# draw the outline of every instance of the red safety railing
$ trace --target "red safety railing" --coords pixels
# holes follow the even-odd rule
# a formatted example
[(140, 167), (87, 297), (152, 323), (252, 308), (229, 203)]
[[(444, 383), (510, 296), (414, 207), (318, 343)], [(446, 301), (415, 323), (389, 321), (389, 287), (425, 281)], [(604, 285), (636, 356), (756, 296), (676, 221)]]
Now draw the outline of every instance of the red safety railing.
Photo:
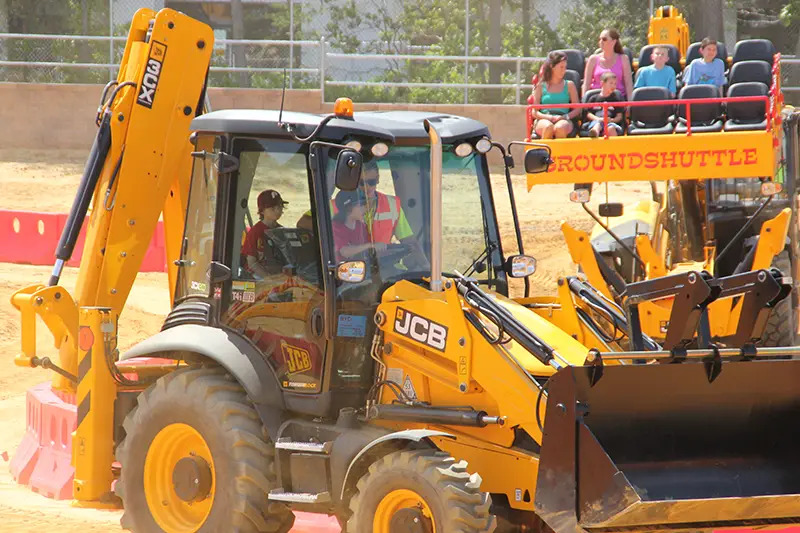
[[(784, 99), (781, 89), (781, 80), (780, 53), (776, 53), (773, 58), (773, 62), (771, 71), (772, 77), (771, 84), (767, 96), (718, 97), (714, 98), (680, 99), (617, 102), (552, 104), (529, 104), (526, 109), (526, 131), (529, 139), (531, 135), (534, 121), (533, 110), (557, 107), (569, 109), (593, 109), (602, 108), (604, 116), (604, 138), (608, 138), (608, 115), (607, 111), (609, 107), (635, 107), (665, 105), (676, 106), (685, 106), (687, 131), (686, 136), (692, 135), (691, 110), (691, 105), (760, 101), (765, 102), (766, 131), (781, 123), (781, 111)], [(541, 68), (539, 73), (533, 76), (532, 83), (536, 86), (541, 74)]]
[(692, 135), (691, 116), (691, 105), (744, 102), (765, 102), (765, 117), (767, 121), (766, 130), (772, 130), (772, 120), (770, 120), (773, 111), (770, 104), (770, 96), (759, 95), (761, 96), (724, 97), (687, 99), (672, 99), (637, 101), (581, 103), (557, 104), (532, 104), (528, 105), (527, 118), (528, 132), (531, 133), (533, 122), (532, 111), (536, 109), (552, 108), (554, 107), (570, 109), (595, 109), (602, 108), (604, 115), (603, 119), (604, 125), (604, 138), (608, 138), (608, 129), (609, 121), (607, 111), (609, 107), (617, 108), (624, 107), (677, 106), (686, 106), (686, 122), (687, 130), (686, 135)]

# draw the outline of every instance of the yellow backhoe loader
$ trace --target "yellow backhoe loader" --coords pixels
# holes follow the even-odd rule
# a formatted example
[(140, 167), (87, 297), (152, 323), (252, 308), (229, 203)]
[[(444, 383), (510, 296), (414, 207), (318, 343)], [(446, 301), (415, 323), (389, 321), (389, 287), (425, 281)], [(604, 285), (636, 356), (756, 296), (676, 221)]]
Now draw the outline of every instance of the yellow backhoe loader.
[[(61, 385), (78, 389), (78, 426), (74, 437), (75, 499), (86, 506), (121, 498), (124, 527), (136, 532), (185, 531), (288, 532), (296, 509), (335, 515), (348, 532), (478, 532), (511, 527), (570, 532), (693, 530), (800, 522), (800, 463), (794, 450), (794, 421), (800, 413), (800, 361), (778, 359), (796, 352), (786, 348), (685, 349), (685, 342), (665, 350), (636, 331), (636, 321), (579, 279), (564, 279), (557, 299), (508, 298), (508, 278), (525, 278), (536, 268), (532, 256), (504, 254), (494, 209), (505, 193), (490, 181), (486, 152), (512, 150), (492, 143), (485, 124), (461, 117), (425, 112), (353, 112), (353, 103), (343, 98), (327, 116), (277, 110), (227, 110), (199, 114), (211, 30), (175, 12), (141, 10), (130, 36), (141, 66), (121, 75), (119, 90), (100, 110), (112, 125), (130, 119), (124, 155), (112, 149), (123, 140), (111, 129), (111, 151), (92, 151), (99, 181), (81, 186), (81, 198), (95, 197), (81, 280), (101, 285), (100, 291), (75, 303), (57, 283), (59, 265), (50, 286), (24, 289), (12, 297), (23, 319), (21, 365), (38, 364), (32, 326), (38, 314), (60, 342), (74, 344), (75, 358), (61, 357)], [(152, 228), (173, 179), (186, 214), (175, 255), (174, 305), (160, 332), (118, 355), (116, 320), (129, 285), (108, 283), (110, 262), (132, 279), (136, 269), (131, 250)], [(789, 290), (778, 271), (760, 270), (750, 278), (712, 278), (698, 271), (663, 289), (691, 302), (670, 326), (680, 341), (692, 337), (709, 302), (734, 295), (750, 302), (751, 322), (740, 321), (744, 337), (759, 338), (771, 303)], [(547, 147), (525, 145), (524, 165), (529, 174), (547, 170), (552, 158)], [(156, 105), (175, 125), (132, 138), (137, 111), (156, 122)], [(619, 350), (615, 331), (630, 328), (647, 351)], [(159, 42), (169, 48), (154, 80), (146, 68)], [(136, 372), (142, 357), (164, 358), (171, 363)], [(312, 230), (287, 223), (311, 211)], [(170, 96), (169, 80), (193, 89), (183, 96)], [(178, 174), (184, 155), (194, 161), (189, 175)], [(116, 183), (116, 202), (103, 204), (110, 183)], [(171, 131), (176, 136), (170, 152), (161, 144)], [(165, 184), (157, 198), (146, 180)], [(643, 285), (639, 297), (645, 302), (654, 287)], [(147, 161), (161, 161), (163, 166), (142, 171)], [(263, 263), (265, 275), (253, 267), (252, 257)], [(110, 217), (110, 225), (102, 233), (96, 226)]]

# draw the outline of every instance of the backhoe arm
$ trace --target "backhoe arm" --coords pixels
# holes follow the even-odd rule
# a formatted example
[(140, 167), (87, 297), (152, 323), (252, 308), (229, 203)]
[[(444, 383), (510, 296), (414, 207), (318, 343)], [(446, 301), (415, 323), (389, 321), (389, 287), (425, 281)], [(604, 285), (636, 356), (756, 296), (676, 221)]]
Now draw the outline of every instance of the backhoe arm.
[[(77, 375), (77, 338), (78, 308), (85, 306), (109, 307), (116, 314), (121, 313), (150, 242), (160, 215), (164, 211), (169, 254), (176, 254), (180, 245), (189, 179), (180, 175), (191, 167), (190, 121), (202, 110), (206, 78), (213, 46), (213, 33), (207, 25), (171, 9), (160, 10), (140, 9), (133, 18), (117, 81), (108, 86), (110, 96), (98, 112), (98, 123), (103, 124), (91, 152), (70, 219), (57, 251), (57, 262), (51, 282), (57, 282), (62, 266), (72, 253), (90, 197), (91, 208), (74, 300), (62, 289), (57, 291), (41, 286), (32, 286), (15, 293), (11, 301), (22, 313), (22, 355), (16, 359), (17, 365), (32, 366), (36, 365), (35, 325), (30, 322), (40, 315), (53, 334), (60, 356), (60, 366), (69, 374)], [(75, 383), (59, 375), (53, 382), (55, 388), (74, 392)], [(170, 282), (174, 286), (174, 272), (172, 268)], [(177, 256), (168, 254), (168, 263)]]

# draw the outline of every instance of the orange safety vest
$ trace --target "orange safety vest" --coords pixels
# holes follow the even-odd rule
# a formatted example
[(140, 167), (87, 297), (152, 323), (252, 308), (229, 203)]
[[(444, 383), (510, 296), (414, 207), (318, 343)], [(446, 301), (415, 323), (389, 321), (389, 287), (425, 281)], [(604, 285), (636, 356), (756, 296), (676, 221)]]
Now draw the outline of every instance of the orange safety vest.
[(395, 196), (391, 196), (377, 192), (378, 203), (374, 214), (372, 218), (370, 231), (373, 241), (387, 244), (391, 242), (391, 239), (400, 216), (401, 204), (400, 199)]

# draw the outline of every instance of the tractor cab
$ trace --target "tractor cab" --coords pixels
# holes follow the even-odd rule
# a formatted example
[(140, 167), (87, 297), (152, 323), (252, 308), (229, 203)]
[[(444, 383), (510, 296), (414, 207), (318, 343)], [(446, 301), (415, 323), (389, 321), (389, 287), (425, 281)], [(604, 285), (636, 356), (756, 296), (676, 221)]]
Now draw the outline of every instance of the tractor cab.
[[(373, 381), (371, 349), (375, 326), (373, 316), (385, 290), (402, 279), (421, 284), (431, 276), (431, 225), (440, 215), (442, 232), (440, 273), (465, 272), (500, 293), (507, 293), (507, 279), (484, 153), (491, 147), (486, 126), (470, 119), (431, 113), (353, 112), (350, 106), (330, 119), (306, 113), (244, 110), (217, 111), (193, 119), (195, 160), (174, 310), (166, 320), (164, 328), (192, 321), (213, 322), (244, 334), (273, 368), (289, 410), (320, 416), (338, 412), (341, 407), (361, 404)], [(422, 123), (429, 119), (442, 135), (442, 213), (431, 210), (429, 137)]]

